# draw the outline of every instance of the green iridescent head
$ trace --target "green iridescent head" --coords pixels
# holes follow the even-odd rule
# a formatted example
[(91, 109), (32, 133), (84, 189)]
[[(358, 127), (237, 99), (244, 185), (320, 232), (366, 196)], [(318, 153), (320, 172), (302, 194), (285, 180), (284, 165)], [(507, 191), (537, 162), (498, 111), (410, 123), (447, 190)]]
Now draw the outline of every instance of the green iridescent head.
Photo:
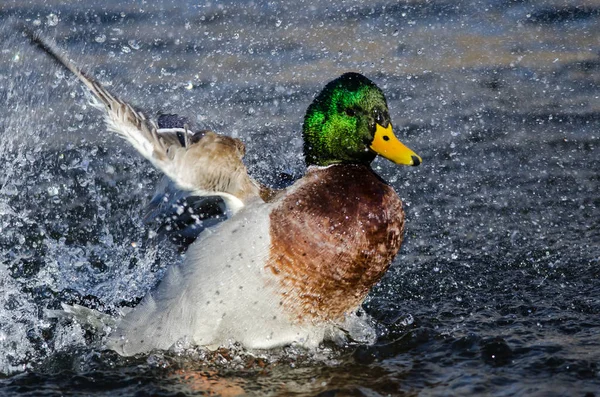
[(379, 154), (399, 164), (418, 165), (422, 161), (417, 155), (397, 140), (393, 133), (387, 103), (382, 91), (369, 79), (358, 73), (346, 73), (338, 78), (328, 83), (308, 108), (303, 124), (304, 152), (306, 164), (324, 166), (339, 163), (369, 163)]

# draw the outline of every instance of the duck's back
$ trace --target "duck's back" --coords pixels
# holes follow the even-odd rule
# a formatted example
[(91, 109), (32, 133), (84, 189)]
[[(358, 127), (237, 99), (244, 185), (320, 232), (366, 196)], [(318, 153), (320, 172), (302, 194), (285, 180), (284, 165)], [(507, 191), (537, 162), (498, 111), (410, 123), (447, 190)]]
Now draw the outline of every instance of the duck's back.
[(194, 344), (214, 346), (236, 341), (249, 348), (267, 348), (297, 342), (307, 346), (314, 346), (321, 342), (335, 323), (344, 321), (344, 316), (358, 307), (370, 289), (382, 276), (400, 247), (403, 225), (403, 215), (401, 203), (396, 193), (366, 166), (339, 166), (312, 170), (273, 203), (254, 202), (213, 230), (208, 230), (189, 248), (184, 265), (170, 267), (159, 287), (121, 321), (117, 329), (109, 338), (108, 346), (126, 356), (155, 349), (167, 349), (179, 340), (186, 338)]

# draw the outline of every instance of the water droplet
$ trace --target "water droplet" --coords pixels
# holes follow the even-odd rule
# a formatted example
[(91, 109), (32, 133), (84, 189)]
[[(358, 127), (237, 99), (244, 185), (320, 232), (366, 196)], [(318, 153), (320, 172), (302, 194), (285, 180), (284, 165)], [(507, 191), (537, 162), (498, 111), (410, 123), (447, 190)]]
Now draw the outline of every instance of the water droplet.
[(404, 326), (408, 326), (414, 323), (414, 319), (412, 315), (411, 314), (407, 314), (400, 322), (401, 325)]
[(128, 41), (128, 45), (133, 49), (135, 50), (139, 50), (140, 48), (140, 44), (137, 40), (133, 40), (133, 39)]
[(131, 53), (131, 48), (127, 46), (123, 46), (121, 49), (122, 52), (127, 54), (130, 53)]
[(95, 37), (95, 41), (98, 43), (104, 43), (106, 40), (106, 35), (102, 34), (100, 35), (99, 35)]
[(47, 22), (46, 22), (48, 26), (54, 26), (58, 25), (59, 19), (57, 15), (53, 13), (51, 13), (45, 18), (47, 18)]

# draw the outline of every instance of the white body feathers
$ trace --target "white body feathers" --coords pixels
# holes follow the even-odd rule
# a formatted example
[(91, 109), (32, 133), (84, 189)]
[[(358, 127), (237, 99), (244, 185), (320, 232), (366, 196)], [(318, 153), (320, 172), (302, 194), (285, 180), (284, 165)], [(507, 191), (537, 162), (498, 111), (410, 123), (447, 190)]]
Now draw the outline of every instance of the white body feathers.
[(271, 272), (263, 268), (269, 254), (269, 210), (265, 211), (265, 205), (270, 209), (273, 205), (257, 201), (243, 209), (231, 219), (210, 230), (205, 231), (190, 248), (183, 265), (170, 267), (158, 288), (122, 319), (117, 328), (109, 337), (107, 346), (124, 355), (130, 355), (155, 349), (168, 349), (179, 340), (186, 338), (193, 344), (214, 347), (236, 341), (248, 348), (267, 348), (296, 342), (308, 347), (315, 347), (321, 342), (333, 324), (324, 326), (300, 325), (294, 323), (282, 309), (278, 283)]

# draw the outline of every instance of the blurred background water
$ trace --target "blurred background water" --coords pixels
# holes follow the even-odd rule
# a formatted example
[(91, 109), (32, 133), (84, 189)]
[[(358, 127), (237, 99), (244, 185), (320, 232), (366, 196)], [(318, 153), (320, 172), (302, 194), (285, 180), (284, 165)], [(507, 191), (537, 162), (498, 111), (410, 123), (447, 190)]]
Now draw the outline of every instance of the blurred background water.
[[(600, 386), (600, 155), (600, 3), (596, 1), (339, 1), (321, 2), (213, 1), (80, 1), (4, 0), (0, 6), (0, 160), (0, 394), (49, 395), (191, 395), (195, 394), (316, 395), (599, 395)], [(44, 309), (60, 307), (60, 302), (83, 304), (109, 313), (136, 302), (159, 281), (167, 265), (180, 261), (179, 253), (140, 219), (160, 174), (120, 139), (105, 131), (100, 114), (89, 106), (82, 86), (35, 49), (13, 27), (17, 22), (42, 31), (104, 85), (151, 116), (167, 111), (190, 117), (198, 126), (244, 139), (247, 147), (246, 163), (255, 178), (271, 184), (281, 172), (298, 177), (304, 173), (300, 134), (304, 110), (324, 83), (347, 71), (359, 71), (375, 81), (387, 95), (394, 124), (400, 138), (424, 158), (418, 168), (400, 168), (379, 159), (372, 166), (393, 185), (405, 202), (408, 219), (405, 242), (389, 273), (369, 296), (364, 308), (377, 319), (379, 339), (374, 346), (325, 346), (312, 355), (292, 348), (271, 352), (177, 350), (124, 359), (100, 349), (98, 338), (78, 325), (46, 319)]]

